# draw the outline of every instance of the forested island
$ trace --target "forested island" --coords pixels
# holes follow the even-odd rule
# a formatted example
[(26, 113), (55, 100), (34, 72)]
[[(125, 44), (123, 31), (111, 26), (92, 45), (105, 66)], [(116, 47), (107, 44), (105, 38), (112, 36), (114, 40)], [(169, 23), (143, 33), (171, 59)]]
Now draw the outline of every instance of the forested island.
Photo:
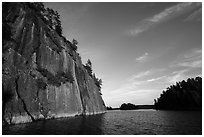
[(124, 103), (118, 108), (112, 108), (111, 106), (107, 107), (107, 110), (129, 110), (144, 109), (153, 109), (156, 107), (153, 105), (137, 105), (130, 103)]

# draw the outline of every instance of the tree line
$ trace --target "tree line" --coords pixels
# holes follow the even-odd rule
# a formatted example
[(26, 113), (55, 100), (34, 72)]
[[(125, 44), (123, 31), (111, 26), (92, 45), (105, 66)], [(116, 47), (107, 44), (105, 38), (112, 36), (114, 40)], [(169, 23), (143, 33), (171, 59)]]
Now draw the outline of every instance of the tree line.
[(169, 87), (164, 91), (162, 93), (159, 98), (158, 98), (154, 100), (154, 104), (156, 109), (175, 110), (201, 110), (202, 108), (202, 79), (201, 77), (197, 77), (195, 78), (190, 78), (185, 81), (178, 82), (174, 85), (172, 85)]

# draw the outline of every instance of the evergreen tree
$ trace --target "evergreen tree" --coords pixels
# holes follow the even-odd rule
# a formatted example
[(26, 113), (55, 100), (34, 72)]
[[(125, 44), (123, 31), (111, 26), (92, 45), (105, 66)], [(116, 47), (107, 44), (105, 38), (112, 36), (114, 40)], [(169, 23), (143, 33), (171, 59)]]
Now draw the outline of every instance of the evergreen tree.
[(194, 79), (187, 79), (187, 81), (177, 82), (176, 85), (172, 85), (165, 90), (167, 91), (163, 91), (159, 98), (154, 100), (156, 109), (201, 109), (202, 107), (202, 79), (201, 77), (197, 77)]
[[(75, 39), (73, 39), (72, 42), (74, 45), (78, 45), (78, 41)], [(90, 60), (89, 59), (89, 61), (90, 61)]]
[(60, 16), (56, 10), (54, 15), (56, 16), (54, 16), (55, 24), (55, 28), (56, 32), (60, 35), (58, 36), (62, 36), (62, 29), (61, 25)]
[(88, 59), (86, 64), (85, 67), (89, 75), (92, 76), (92, 64), (90, 60), (91, 59)]

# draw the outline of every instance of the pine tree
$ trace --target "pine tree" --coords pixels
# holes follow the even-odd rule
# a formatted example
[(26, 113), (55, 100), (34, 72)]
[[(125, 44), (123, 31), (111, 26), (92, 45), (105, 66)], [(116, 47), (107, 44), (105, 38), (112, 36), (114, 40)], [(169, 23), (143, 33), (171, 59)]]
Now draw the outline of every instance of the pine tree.
[(91, 59), (88, 59), (86, 64), (85, 67), (89, 75), (92, 76), (92, 64), (90, 60)]

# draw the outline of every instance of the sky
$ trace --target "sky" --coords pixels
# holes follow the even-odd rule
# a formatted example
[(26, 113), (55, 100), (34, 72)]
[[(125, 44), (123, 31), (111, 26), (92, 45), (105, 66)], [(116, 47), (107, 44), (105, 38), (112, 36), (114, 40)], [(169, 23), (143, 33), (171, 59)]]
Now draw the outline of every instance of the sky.
[(166, 3), (135, 2), (131, 3), (120, 2), (108, 3), (105, 2), (101, 3), (60, 3), (44, 3), (46, 6), (58, 11), (62, 22), (63, 34), (70, 41), (74, 38), (79, 42), (78, 47), (78, 51), (84, 64), (89, 58), (92, 63), (93, 71), (97, 77), (102, 79), (103, 83), (102, 88), (102, 97), (105, 102), (106, 106), (118, 107), (123, 103), (132, 103), (138, 105), (144, 104), (149, 105), (153, 104), (155, 99), (159, 97), (163, 90), (179, 81), (185, 80), (198, 76), (202, 76), (202, 3), (174, 3), (176, 2)]

